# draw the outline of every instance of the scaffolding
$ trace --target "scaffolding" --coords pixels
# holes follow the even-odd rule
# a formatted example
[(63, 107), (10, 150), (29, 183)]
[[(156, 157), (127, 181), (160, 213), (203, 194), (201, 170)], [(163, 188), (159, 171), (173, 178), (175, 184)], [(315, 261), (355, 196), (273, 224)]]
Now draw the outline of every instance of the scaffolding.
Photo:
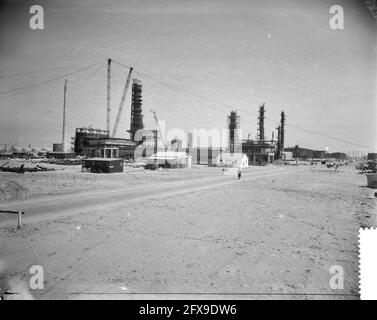
[(228, 127), (229, 133), (229, 152), (231, 153), (235, 153), (240, 152), (241, 148), (241, 142), (239, 138), (239, 130), (240, 118), (236, 111), (231, 111), (230, 115), (227, 118)]
[(136, 79), (133, 79), (132, 90), (132, 95), (131, 114), (130, 133), (130, 137), (131, 141), (134, 141), (135, 135), (135, 134), (139, 129), (143, 129), (144, 127), (143, 123), (142, 106), (142, 82)]
[(265, 111), (265, 103), (262, 103), (259, 107), (258, 125), (258, 138), (257, 136), (258, 141), (263, 142), (264, 142), (265, 138), (264, 126), (264, 122), (265, 116), (264, 117)]

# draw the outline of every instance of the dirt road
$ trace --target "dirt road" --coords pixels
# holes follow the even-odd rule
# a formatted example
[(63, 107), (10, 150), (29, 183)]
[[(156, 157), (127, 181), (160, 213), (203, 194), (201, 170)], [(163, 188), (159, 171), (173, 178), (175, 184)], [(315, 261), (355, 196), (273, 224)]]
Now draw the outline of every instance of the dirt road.
[[(65, 216), (78, 214), (84, 211), (97, 210), (106, 210), (127, 201), (154, 198), (168, 197), (189, 192), (194, 192), (239, 182), (234, 176), (220, 176), (203, 177), (194, 179), (159, 183), (133, 187), (119, 188), (115, 190), (102, 190), (98, 191), (86, 190), (82, 192), (70, 194), (69, 192), (63, 195), (42, 197), (17, 201), (7, 202), (3, 204), (0, 203), (0, 209), (6, 210), (23, 211), (27, 213), (22, 219), (26, 223), (37, 222)], [(278, 167), (261, 168), (256, 171), (250, 170), (244, 171), (242, 180), (250, 180), (271, 177), (298, 171), (303, 169), (298, 168)], [(0, 216), (0, 227), (6, 226), (17, 218), (15, 216), (4, 214)]]

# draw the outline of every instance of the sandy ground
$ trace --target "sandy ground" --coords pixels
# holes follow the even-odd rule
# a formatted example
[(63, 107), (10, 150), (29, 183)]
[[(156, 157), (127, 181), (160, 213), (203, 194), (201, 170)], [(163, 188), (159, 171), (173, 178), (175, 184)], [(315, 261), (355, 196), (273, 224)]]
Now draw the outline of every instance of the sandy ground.
[[(232, 176), (221, 176), (221, 169), (203, 167), (190, 169), (147, 171), (129, 168), (126, 173), (103, 175), (80, 172), (80, 167), (55, 166), (65, 170), (24, 174), (0, 173), (0, 209), (25, 210), (23, 229), (16, 230), (16, 215), (0, 214), (0, 285), (7, 298), (66, 299), (202, 298), (226, 298), (249, 299), (269, 298), (300, 299), (358, 299), (358, 227), (376, 226), (376, 205), (375, 190), (366, 188), (366, 178), (350, 166), (341, 167), (339, 173), (321, 166), (288, 166), (249, 167), (243, 174), (241, 181)], [(45, 282), (43, 290), (28, 290), (31, 265), (43, 266)], [(331, 275), (329, 270), (334, 264), (344, 268), (344, 290), (332, 290), (329, 285)]]

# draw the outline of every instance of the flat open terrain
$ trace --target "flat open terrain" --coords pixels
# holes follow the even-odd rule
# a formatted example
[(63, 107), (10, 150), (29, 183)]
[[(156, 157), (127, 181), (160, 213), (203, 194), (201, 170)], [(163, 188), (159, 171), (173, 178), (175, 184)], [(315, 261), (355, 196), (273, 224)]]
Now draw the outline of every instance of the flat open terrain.
[[(17, 215), (0, 214), (0, 283), (2, 290), (16, 293), (5, 298), (69, 299), (138, 298), (177, 298), (182, 294), (190, 298), (347, 298), (358, 298), (358, 227), (376, 225), (376, 200), (373, 196), (375, 190), (366, 188), (366, 176), (358, 174), (352, 166), (344, 166), (337, 172), (322, 166), (275, 166), (246, 168), (240, 182), (233, 176), (222, 176), (221, 169), (205, 167), (151, 171), (130, 168), (125, 173), (102, 175), (80, 172), (80, 166), (56, 166), (60, 171), (19, 174), (11, 173), (0, 173), (0, 209), (25, 210), (22, 230), (16, 230)], [(28, 290), (31, 265), (40, 265), (44, 268), (45, 283), (44, 290)], [(334, 264), (344, 268), (344, 290), (332, 290), (329, 285), (331, 275), (329, 270)]]

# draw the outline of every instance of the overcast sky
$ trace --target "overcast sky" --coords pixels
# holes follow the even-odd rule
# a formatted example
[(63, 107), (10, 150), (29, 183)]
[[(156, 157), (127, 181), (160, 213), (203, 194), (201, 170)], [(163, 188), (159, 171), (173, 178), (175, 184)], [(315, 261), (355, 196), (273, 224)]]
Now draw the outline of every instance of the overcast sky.
[[(125, 64), (133, 66), (143, 74), (133, 74), (143, 82), (144, 120), (146, 128), (154, 128), (154, 121), (150, 109), (156, 109), (158, 118), (166, 121), (168, 128), (179, 128), (183, 130), (225, 128), (230, 108), (178, 92), (145, 76), (158, 80), (230, 106), (239, 111), (244, 136), (256, 137), (257, 123), (256, 115), (259, 103), (266, 102), (266, 135), (270, 137), (279, 120), (280, 111), (285, 110), (287, 118), (286, 147), (298, 143), (304, 147), (342, 151), (362, 149), (360, 145), (373, 149), (377, 148), (376, 113), (377, 37), (376, 22), (362, 1), (314, 1), (292, 0), (260, 1), (168, 0), (164, 1), (122, 0), (109, 1), (97, 0), (65, 1), (2, 1), (0, 15), (0, 92), (54, 78), (95, 63), (99, 64), (85, 71), (68, 77), (67, 116), (67, 133), (73, 137), (75, 127), (89, 126), (106, 128), (106, 58), (110, 57)], [(17, 146), (48, 147), (61, 140), (61, 130), (64, 78), (25, 90), (2, 93), (0, 97), (0, 143), (18, 142)], [(113, 67), (112, 120), (113, 125), (128, 70), (114, 63)], [(29, 7), (34, 4), (42, 5), (45, 13), (45, 30), (31, 30), (29, 26)], [(344, 30), (332, 30), (329, 25), (330, 18), (329, 7), (335, 3), (344, 7)], [(127, 136), (130, 118), (130, 100), (128, 96), (119, 128), (119, 136)], [(9, 77), (5, 75), (61, 67), (50, 71)]]

